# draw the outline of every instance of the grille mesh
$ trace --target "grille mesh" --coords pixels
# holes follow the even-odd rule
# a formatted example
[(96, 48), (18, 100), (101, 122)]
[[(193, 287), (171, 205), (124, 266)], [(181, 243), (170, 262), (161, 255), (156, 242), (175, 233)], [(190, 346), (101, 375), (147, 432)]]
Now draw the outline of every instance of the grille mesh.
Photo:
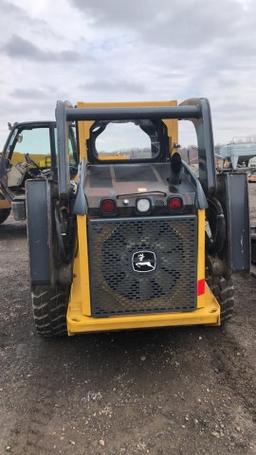
[[(97, 316), (109, 316), (119, 314), (130, 314), (181, 311), (191, 310), (195, 308), (196, 302), (196, 278), (197, 224), (195, 216), (184, 216), (182, 217), (164, 217), (105, 220), (90, 220), (88, 229), (91, 285), (91, 295), (92, 315)], [(139, 273), (133, 270), (132, 263), (132, 258), (135, 252), (151, 251), (155, 253), (156, 259), (156, 270), (145, 273)]]

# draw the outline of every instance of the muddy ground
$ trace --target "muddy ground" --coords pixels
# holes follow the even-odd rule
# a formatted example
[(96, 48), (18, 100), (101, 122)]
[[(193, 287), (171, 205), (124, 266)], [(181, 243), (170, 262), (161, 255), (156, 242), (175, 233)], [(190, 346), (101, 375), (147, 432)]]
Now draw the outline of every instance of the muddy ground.
[[(226, 328), (210, 328), (202, 327), (86, 335), (50, 341), (46, 341), (35, 335), (30, 308), (30, 303), (25, 226), (10, 219), (0, 227), (0, 300), (1, 304), (0, 327), (0, 455), (8, 453), (34, 455), (63, 454), (91, 455), (176, 454), (256, 454), (256, 352), (255, 348), (256, 332), (256, 278), (235, 278), (236, 292), (236, 310), (232, 322)], [(256, 183), (251, 190), (256, 200)]]

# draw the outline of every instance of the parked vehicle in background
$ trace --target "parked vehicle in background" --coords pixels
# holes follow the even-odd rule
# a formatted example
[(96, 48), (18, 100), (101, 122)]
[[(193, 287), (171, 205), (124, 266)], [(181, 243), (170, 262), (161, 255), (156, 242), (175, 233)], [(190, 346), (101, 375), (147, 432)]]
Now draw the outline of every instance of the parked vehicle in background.
[[(25, 195), (25, 184), (28, 179), (46, 178), (50, 175), (54, 176), (57, 172), (56, 137), (56, 126), (55, 122), (49, 121), (40, 121), (36, 122), (28, 122), (16, 123), (12, 126), (0, 158), (0, 223), (4, 222), (8, 217), (12, 209), (15, 220), (23, 220), (26, 218)], [(69, 140), (68, 145), (69, 151), (70, 169), (74, 175), (77, 171), (78, 159), (75, 134), (74, 130), (71, 125), (69, 128)]]

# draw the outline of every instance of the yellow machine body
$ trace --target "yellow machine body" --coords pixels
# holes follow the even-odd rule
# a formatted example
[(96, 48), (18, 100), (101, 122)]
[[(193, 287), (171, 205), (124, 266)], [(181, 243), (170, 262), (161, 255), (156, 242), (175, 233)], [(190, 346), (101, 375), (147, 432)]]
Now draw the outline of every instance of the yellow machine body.
[[(198, 295), (196, 309), (192, 311), (165, 313), (122, 315), (118, 315), (107, 317), (95, 317), (91, 314), (90, 291), (90, 283), (93, 278), (90, 274), (88, 248), (87, 228), (88, 220), (86, 215), (77, 215), (77, 252), (74, 260), (73, 269), (73, 279), (67, 313), (67, 329), (69, 335), (90, 332), (145, 328), (176, 326), (185, 326), (202, 324), (220, 326), (220, 307), (215, 297), (207, 285), (205, 285), (205, 290)], [(205, 210), (201, 209), (197, 211), (198, 234), (197, 265), (197, 282), (204, 282), (205, 278)], [(80, 108), (92, 107), (161, 106), (177, 105), (176, 101), (166, 101), (167, 102), (109, 103), (86, 103), (80, 102), (76, 105)], [(84, 161), (87, 157), (86, 143), (89, 136), (91, 127), (93, 122), (87, 121), (79, 122), (79, 131), (80, 159)], [(178, 141), (178, 124), (177, 120), (165, 120), (168, 132), (171, 153)]]

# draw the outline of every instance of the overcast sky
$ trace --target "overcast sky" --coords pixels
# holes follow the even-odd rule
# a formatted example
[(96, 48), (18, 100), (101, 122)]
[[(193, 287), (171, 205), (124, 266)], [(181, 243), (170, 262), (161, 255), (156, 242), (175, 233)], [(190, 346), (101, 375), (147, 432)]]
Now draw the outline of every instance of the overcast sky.
[[(0, 78), (1, 98), (0, 121), (0, 141), (2, 146), (7, 133), (7, 122), (43, 119), (53, 119), (56, 99), (68, 99), (74, 103), (78, 100), (100, 101), (125, 100), (155, 100), (176, 99), (181, 100), (191, 97), (205, 96), (209, 98), (212, 109), (215, 142), (227, 142), (234, 136), (256, 135), (256, 1), (250, 0), (62, 0), (0, 0), (0, 57), (1, 63)], [(187, 132), (184, 142), (192, 140)]]

